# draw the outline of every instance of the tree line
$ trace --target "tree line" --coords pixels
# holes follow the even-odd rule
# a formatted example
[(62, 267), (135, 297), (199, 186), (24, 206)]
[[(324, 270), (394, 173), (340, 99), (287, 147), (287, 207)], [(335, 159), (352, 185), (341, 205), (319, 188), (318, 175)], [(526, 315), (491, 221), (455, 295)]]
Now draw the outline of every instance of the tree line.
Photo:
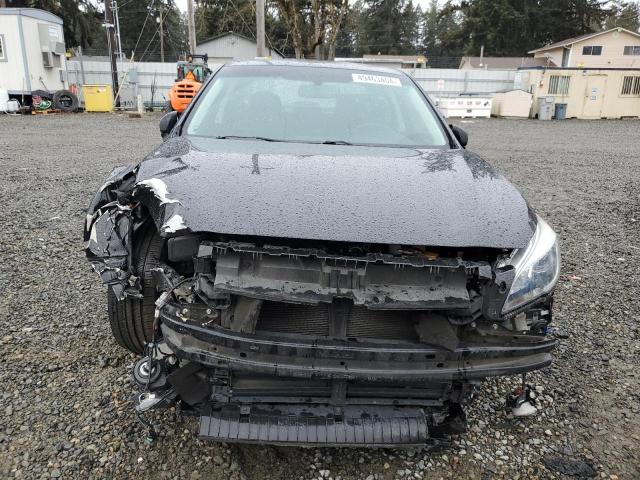
[[(266, 23), (267, 46), (289, 57), (308, 58), (359, 57), (365, 54), (424, 55), (430, 58), (453, 58), (465, 55), (478, 55), (482, 46), (487, 56), (524, 56), (530, 50), (555, 41), (616, 26), (638, 32), (640, 25), (640, 2), (636, 0), (433, 0), (424, 9), (412, 0), (358, 0), (354, 3), (344, 0), (267, 0)], [(171, 0), (118, 0), (122, 48), (127, 57), (134, 51), (137, 60), (159, 60), (160, 38), (158, 18), (162, 18), (164, 49), (169, 62), (187, 51), (186, 17)], [(91, 53), (106, 53), (103, 5), (92, 0), (6, 0), (9, 7), (33, 7), (47, 10), (63, 18), (66, 42), (69, 47), (81, 46)], [(198, 42), (231, 31), (255, 39), (255, 0), (195, 0), (196, 33)]]

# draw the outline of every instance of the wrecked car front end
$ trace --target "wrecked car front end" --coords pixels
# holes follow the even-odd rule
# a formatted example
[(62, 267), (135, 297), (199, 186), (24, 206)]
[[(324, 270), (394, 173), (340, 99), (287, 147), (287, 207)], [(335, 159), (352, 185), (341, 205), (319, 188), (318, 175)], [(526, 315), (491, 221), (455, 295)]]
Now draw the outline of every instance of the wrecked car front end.
[[(560, 259), (555, 232), (531, 210), (516, 188), (478, 156), (463, 149), (466, 136), (449, 128), (410, 78), (392, 70), (361, 71), (360, 65), (251, 63), (219, 69), (175, 126), (176, 116), (165, 115), (160, 128), (169, 139), (138, 165), (115, 170), (94, 198), (88, 212), (84, 235), (88, 259), (108, 289), (108, 318), (118, 344), (142, 356), (132, 372), (139, 389), (137, 412), (173, 405), (200, 416), (200, 437), (209, 440), (287, 444), (387, 446), (419, 445), (466, 428), (464, 406), (485, 377), (520, 374), (549, 366), (556, 341), (549, 333), (554, 289), (559, 275)], [(515, 399), (521, 414), (526, 400), (526, 394)]]
[[(466, 429), (463, 407), (484, 377), (519, 374), (549, 366), (555, 341), (546, 335), (551, 318), (552, 290), (559, 271), (555, 236), (546, 224), (528, 213), (534, 234), (525, 248), (487, 247), (444, 247), (225, 234), (211, 231), (194, 217), (175, 180), (190, 168), (174, 170), (176, 159), (155, 156), (146, 161), (156, 162), (152, 178), (142, 177), (140, 166), (116, 171), (97, 195), (88, 215), (85, 235), (89, 260), (121, 305), (144, 303), (144, 284), (154, 292), (152, 328), (145, 338), (145, 356), (137, 363), (134, 377), (142, 391), (138, 410), (176, 404), (201, 416), (200, 437), (213, 440), (299, 444), (391, 446), (424, 444), (427, 439)], [(150, 271), (140, 271), (134, 248), (150, 225), (162, 245)], [(180, 161), (194, 168), (188, 153)]]

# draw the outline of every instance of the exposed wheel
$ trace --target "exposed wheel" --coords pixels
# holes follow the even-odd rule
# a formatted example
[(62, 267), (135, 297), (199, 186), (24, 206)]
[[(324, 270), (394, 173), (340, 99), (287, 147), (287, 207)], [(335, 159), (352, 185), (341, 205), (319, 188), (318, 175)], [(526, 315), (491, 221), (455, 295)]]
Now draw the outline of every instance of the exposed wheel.
[(119, 345), (135, 353), (142, 353), (146, 342), (152, 341), (155, 303), (157, 296), (152, 277), (151, 270), (160, 265), (160, 258), (165, 241), (159, 236), (154, 227), (150, 226), (138, 234), (134, 248), (134, 261), (139, 274), (142, 287), (142, 299), (127, 297), (122, 301), (118, 301), (112, 290), (108, 289), (108, 316), (114, 338)]
[(79, 106), (78, 100), (75, 94), (70, 91), (66, 90), (59, 90), (54, 93), (52, 100), (54, 108), (61, 110), (65, 112), (73, 112), (77, 110)]

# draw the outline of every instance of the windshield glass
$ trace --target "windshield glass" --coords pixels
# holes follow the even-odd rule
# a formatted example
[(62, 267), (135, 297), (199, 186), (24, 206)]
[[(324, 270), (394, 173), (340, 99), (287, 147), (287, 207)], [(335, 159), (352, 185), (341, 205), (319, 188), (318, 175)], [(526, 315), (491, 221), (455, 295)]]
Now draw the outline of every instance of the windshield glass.
[(185, 127), (187, 135), (211, 137), (255, 137), (279, 141), (394, 146), (443, 147), (448, 145), (447, 139), (435, 114), (415, 85), (402, 75), (346, 69), (294, 66), (253, 65), (224, 67), (216, 76), (196, 106)]

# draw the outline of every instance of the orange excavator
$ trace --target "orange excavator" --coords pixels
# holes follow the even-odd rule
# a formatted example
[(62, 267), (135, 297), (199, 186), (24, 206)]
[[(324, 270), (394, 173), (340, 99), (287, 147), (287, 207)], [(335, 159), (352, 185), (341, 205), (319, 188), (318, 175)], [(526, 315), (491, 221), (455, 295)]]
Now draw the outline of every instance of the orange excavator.
[(206, 78), (211, 72), (208, 67), (208, 54), (198, 55), (194, 54), (188, 56), (186, 61), (177, 61), (177, 76), (176, 81), (170, 90), (168, 95), (167, 110), (182, 113), (187, 107), (202, 85)]

